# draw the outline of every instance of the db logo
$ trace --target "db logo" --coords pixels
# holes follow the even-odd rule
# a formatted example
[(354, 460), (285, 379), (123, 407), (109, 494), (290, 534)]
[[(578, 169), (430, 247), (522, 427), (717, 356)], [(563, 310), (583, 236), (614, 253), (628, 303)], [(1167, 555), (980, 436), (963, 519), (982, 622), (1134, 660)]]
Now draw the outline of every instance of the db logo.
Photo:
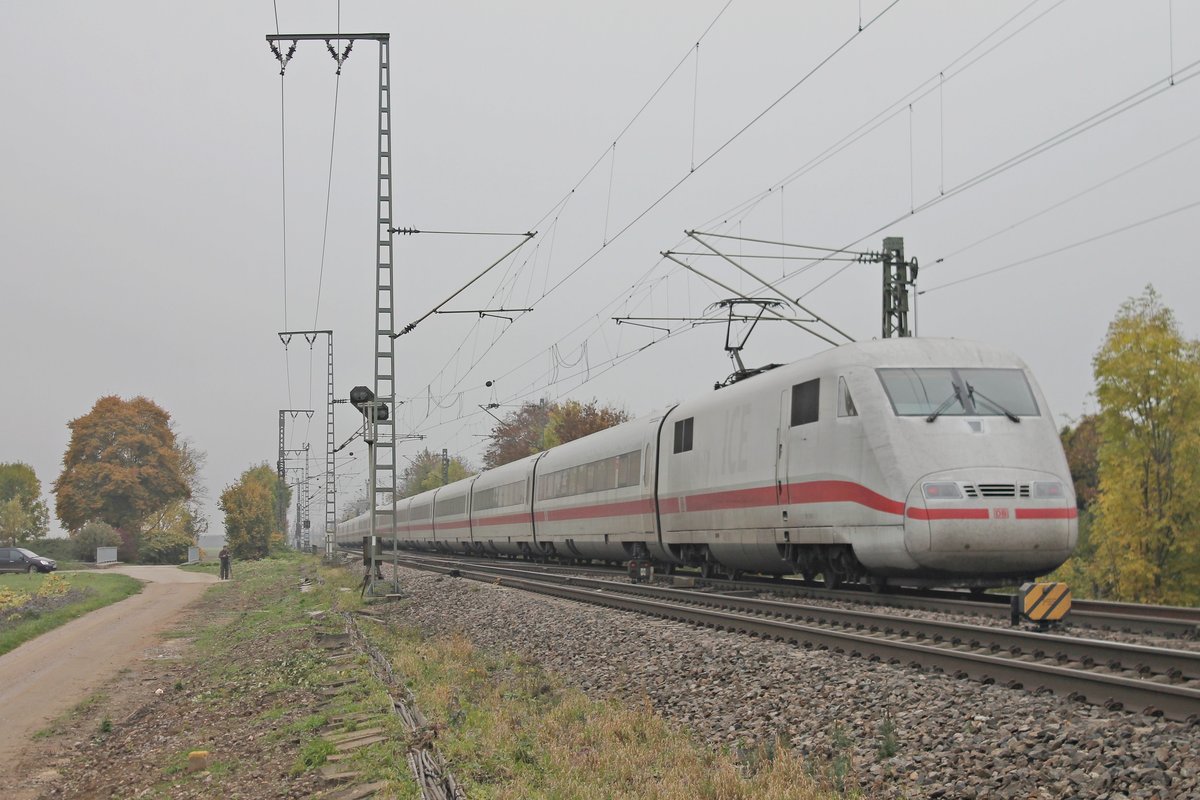
[(1005, 508), (992, 508), (992, 515), (993, 519), (1009, 519), (1009, 509)]

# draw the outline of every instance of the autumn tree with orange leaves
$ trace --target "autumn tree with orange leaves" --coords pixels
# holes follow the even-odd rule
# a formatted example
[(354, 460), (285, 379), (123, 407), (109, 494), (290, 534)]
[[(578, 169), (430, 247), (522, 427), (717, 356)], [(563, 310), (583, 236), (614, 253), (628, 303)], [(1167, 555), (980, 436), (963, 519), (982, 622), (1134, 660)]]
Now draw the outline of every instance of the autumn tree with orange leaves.
[(504, 417), (493, 429), (489, 446), (483, 458), (485, 468), (493, 468), (605, 429), (628, 420), (629, 416), (625, 411), (611, 406), (602, 406), (594, 399), (586, 404), (571, 399), (562, 403), (542, 401), (537, 403), (528, 402)]
[(169, 414), (154, 402), (139, 396), (127, 401), (114, 395), (99, 398), (89, 413), (70, 422), (71, 440), (63, 461), (63, 470), (54, 485), (57, 515), (67, 529), (78, 530), (91, 521), (103, 521), (118, 530), (123, 538), (118, 558), (128, 561), (136, 561), (142, 523), (152, 514), (191, 496)]

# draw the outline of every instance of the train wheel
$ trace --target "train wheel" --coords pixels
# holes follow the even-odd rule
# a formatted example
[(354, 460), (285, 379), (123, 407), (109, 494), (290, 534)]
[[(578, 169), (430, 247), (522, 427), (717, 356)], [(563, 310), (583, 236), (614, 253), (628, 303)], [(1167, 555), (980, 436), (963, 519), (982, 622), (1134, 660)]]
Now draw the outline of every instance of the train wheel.
[(843, 581), (842, 577), (834, 567), (830, 566), (826, 566), (822, 571), (823, 588), (830, 590), (835, 590), (841, 587)]
[(702, 578), (712, 578), (715, 573), (715, 566), (712, 562), (706, 561), (701, 566), (700, 570)]

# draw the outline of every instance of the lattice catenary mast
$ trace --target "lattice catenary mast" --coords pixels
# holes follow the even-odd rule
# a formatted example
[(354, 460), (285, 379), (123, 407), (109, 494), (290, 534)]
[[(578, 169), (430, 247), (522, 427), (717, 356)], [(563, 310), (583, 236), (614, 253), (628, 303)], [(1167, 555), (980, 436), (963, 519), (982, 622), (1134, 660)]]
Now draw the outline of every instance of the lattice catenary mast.
[(325, 493), (325, 519), (323, 549), (325, 558), (332, 558), (334, 538), (336, 530), (336, 494), (334, 406), (334, 343), (332, 330), (309, 330), (305, 331), (285, 331), (278, 334), (286, 349), (294, 335), (302, 335), (311, 349), (319, 335), (326, 335), (328, 344), (327, 353), (327, 391)]
[[(394, 274), (392, 254), (392, 215), (390, 33), (369, 33), (359, 34), (334, 33), (330, 34), (294, 34), (265, 36), (284, 73), (300, 41), (324, 41), (340, 72), (355, 42), (360, 40), (377, 41), (379, 46), (377, 126), (376, 213), (376, 281), (374, 326), (373, 331), (375, 372), (374, 387), (375, 400), (391, 407), (387, 419), (375, 422), (381, 428), (372, 451), (374, 481), (370, 493), (371, 533), (377, 530), (380, 522), (392, 528), (394, 564), (398, 556), (395, 539), (396, 493), (396, 446), (395, 347), (393, 338), (394, 300)], [(347, 42), (345, 49), (339, 52), (333, 45), (334, 40)], [(285, 54), (279, 47), (280, 42), (291, 42)], [(385, 507), (380, 507), (380, 498), (386, 498)]]
[(299, 409), (280, 409), (278, 419), (279, 436), (278, 445), (277, 473), (280, 480), (285, 480), (285, 432), (286, 416), (290, 414), (293, 419), (304, 413), (310, 419), (315, 412), (313, 410)]

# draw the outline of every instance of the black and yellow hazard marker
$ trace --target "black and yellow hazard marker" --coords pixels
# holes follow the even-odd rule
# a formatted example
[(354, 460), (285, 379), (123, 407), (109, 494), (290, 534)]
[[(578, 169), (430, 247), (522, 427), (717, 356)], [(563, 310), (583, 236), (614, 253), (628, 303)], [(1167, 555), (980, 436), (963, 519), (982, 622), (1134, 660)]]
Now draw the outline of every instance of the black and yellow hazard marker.
[(1071, 609), (1071, 590), (1066, 583), (1035, 583), (1031, 582), (1022, 585), (1012, 600), (1012, 624), (1016, 625), (1023, 619), (1037, 624), (1040, 629), (1046, 629), (1062, 621)]

